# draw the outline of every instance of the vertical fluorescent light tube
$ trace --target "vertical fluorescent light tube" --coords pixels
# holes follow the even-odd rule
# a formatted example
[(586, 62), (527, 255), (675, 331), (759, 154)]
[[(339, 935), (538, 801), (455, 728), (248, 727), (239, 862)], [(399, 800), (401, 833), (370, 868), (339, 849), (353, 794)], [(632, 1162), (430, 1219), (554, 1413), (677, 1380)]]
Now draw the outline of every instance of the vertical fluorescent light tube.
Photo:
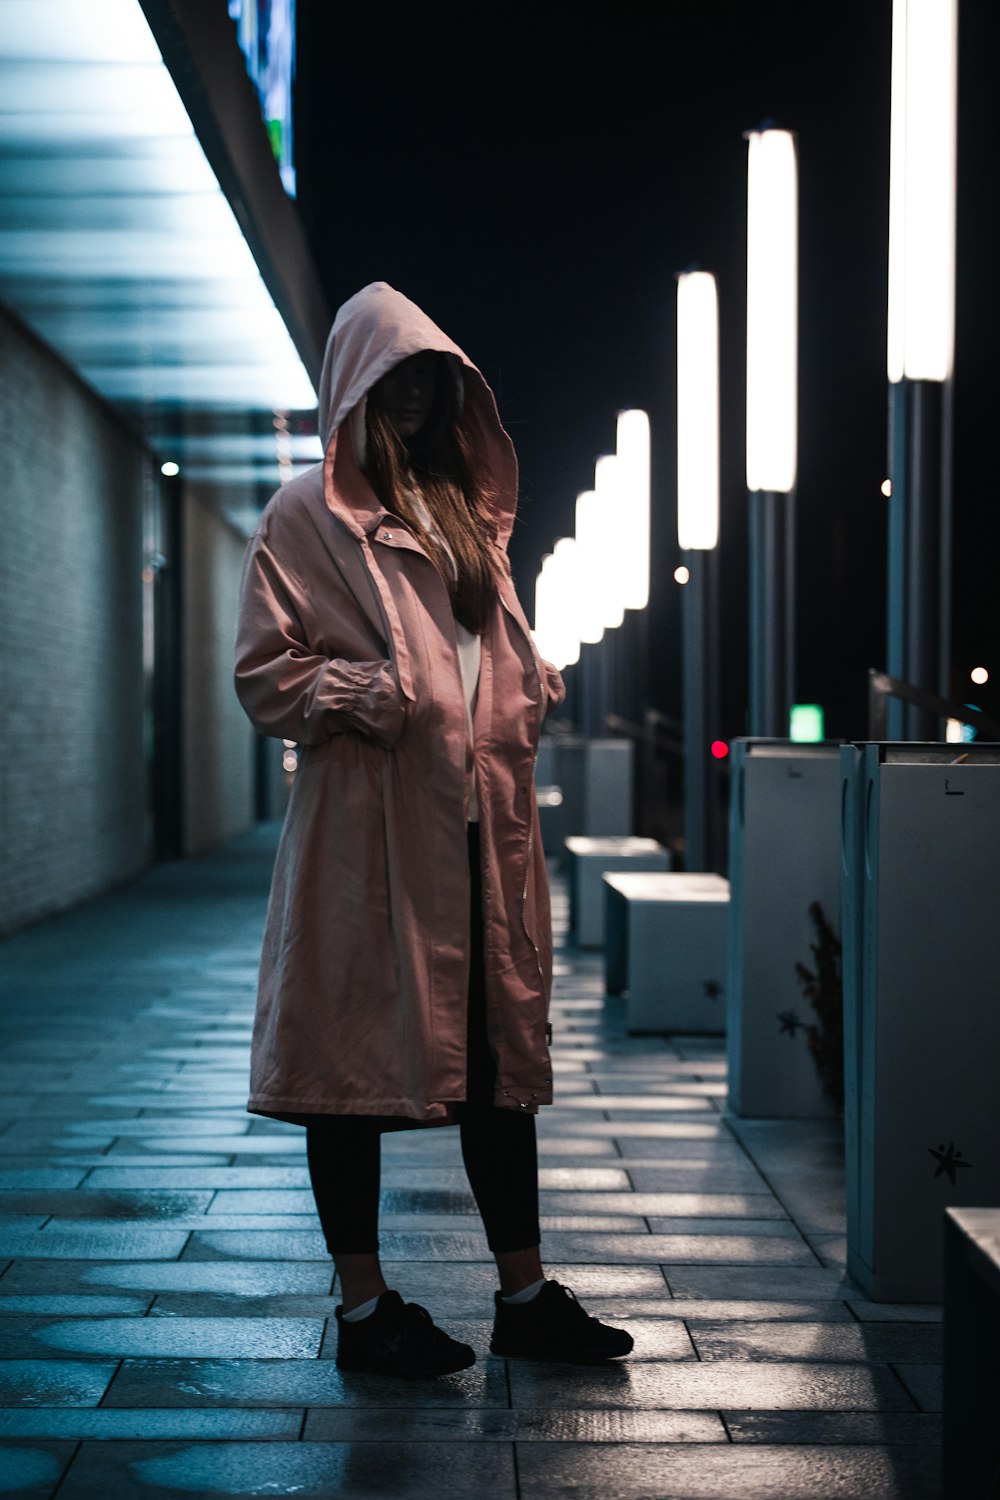
[(543, 558), (540, 570), (536, 577), (534, 597), (534, 624), (532, 633), (539, 655), (558, 667), (559, 663), (555, 659), (550, 627), (551, 615), (549, 604), (549, 582), (546, 569), (550, 554), (546, 554)]
[(749, 133), (747, 253), (747, 487), (751, 490), (787, 493), (794, 488), (796, 475), (797, 379), (797, 172), (795, 137), (789, 131), (769, 129)]
[(575, 636), (567, 614), (567, 597), (571, 590), (571, 581), (568, 577), (565, 555), (557, 556), (554, 552), (543, 558), (541, 570), (536, 579), (535, 594), (535, 624), (533, 635), (540, 655), (561, 670), (579, 660), (579, 639)]
[(585, 560), (584, 567), (593, 594), (596, 612), (601, 622), (602, 630), (615, 628), (622, 623), (623, 613), (616, 599), (613, 573), (608, 567), (606, 509), (602, 499), (593, 489), (579, 494), (576, 504), (576, 538)]
[(578, 544), (575, 538), (564, 537), (557, 540), (552, 551), (557, 574), (560, 602), (560, 626), (565, 636), (565, 648), (568, 653), (567, 663), (579, 660), (580, 646), (585, 637), (582, 628), (582, 619), (586, 608)]
[(578, 623), (581, 643), (597, 644), (604, 634), (604, 613), (602, 600), (603, 570), (599, 525), (597, 524), (596, 497), (593, 491), (586, 491), (577, 497), (575, 509), (575, 537), (577, 553), (577, 564), (581, 601)]
[(644, 609), (648, 603), (650, 555), (650, 425), (647, 413), (637, 408), (618, 413), (616, 432), (616, 455), (621, 484), (623, 531), (627, 549), (624, 559), (624, 606), (629, 609)]
[(604, 625), (606, 629), (616, 628), (622, 624), (624, 616), (628, 551), (630, 543), (626, 510), (623, 500), (620, 472), (616, 455), (608, 454), (597, 458), (595, 466), (595, 500), (596, 532), (593, 543), (599, 548), (602, 561), (603, 583), (602, 592)]
[(887, 378), (893, 383), (905, 378), (943, 381), (950, 376), (953, 356), (954, 316), (957, 81), (957, 0), (894, 0), (892, 37)]
[(547, 560), (552, 614), (552, 628), (558, 643), (558, 660), (554, 664), (561, 668), (578, 662), (580, 653), (580, 638), (575, 626), (575, 599), (576, 589), (575, 552), (567, 551), (563, 543), (570, 539), (560, 539), (555, 545), (551, 557)]
[(682, 550), (711, 550), (717, 545), (719, 529), (719, 359), (718, 304), (715, 276), (700, 270), (679, 275), (677, 286), (677, 455), (678, 465), (677, 512), (678, 544)]

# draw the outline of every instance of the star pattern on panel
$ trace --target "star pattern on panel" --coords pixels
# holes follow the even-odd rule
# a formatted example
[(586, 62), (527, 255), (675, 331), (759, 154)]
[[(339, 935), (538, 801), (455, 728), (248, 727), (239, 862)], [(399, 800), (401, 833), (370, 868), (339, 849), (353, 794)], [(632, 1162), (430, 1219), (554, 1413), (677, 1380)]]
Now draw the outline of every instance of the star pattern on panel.
[(720, 998), (724, 994), (724, 989), (720, 982), (716, 980), (705, 980), (703, 983), (703, 994), (705, 999), (715, 1000)]
[(963, 1159), (963, 1154), (960, 1150), (956, 1150), (953, 1142), (948, 1142), (947, 1150), (942, 1143), (937, 1149), (928, 1148), (929, 1152), (939, 1164), (934, 1173), (935, 1179), (943, 1174), (947, 1175), (950, 1183), (955, 1186), (956, 1180), (956, 1169), (972, 1167), (972, 1163)]
[(794, 1039), (797, 1034), (798, 1029), (804, 1029), (806, 1023), (801, 1021), (792, 1009), (777, 1013), (777, 1018), (779, 1022), (779, 1034), (787, 1034)]

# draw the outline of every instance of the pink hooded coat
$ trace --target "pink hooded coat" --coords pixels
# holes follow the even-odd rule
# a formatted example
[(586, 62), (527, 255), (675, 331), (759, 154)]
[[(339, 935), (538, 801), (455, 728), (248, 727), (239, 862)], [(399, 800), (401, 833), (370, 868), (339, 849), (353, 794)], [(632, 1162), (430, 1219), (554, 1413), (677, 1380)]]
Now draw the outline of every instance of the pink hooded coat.
[[(297, 741), (300, 760), (277, 856), (263, 946), (251, 1065), (250, 1111), (287, 1118), (316, 1113), (407, 1117), (414, 1123), (448, 1123), (451, 1103), (465, 1098), (470, 899), (466, 820), (474, 763), (480, 812), (487, 1024), (497, 1063), (496, 1104), (533, 1111), (553, 1097), (546, 1036), (552, 960), (549, 900), (533, 779), (538, 733), (547, 707), (563, 697), (560, 674), (539, 659), (512, 584), (505, 551), (516, 505), (517, 462), (488, 387), (477, 369), (419, 308), (384, 283), (373, 283), (339, 310), (327, 346), (319, 393), (325, 462), (286, 485), (270, 502), (247, 549), (241, 597), (236, 670), (237, 694), (258, 732)], [(483, 640), (471, 748), (454, 621), (446, 585), (413, 532), (380, 504), (355, 459), (346, 419), (375, 383), (399, 361), (428, 348), (451, 356), (464, 384), (464, 416), (497, 488), (499, 590)]]

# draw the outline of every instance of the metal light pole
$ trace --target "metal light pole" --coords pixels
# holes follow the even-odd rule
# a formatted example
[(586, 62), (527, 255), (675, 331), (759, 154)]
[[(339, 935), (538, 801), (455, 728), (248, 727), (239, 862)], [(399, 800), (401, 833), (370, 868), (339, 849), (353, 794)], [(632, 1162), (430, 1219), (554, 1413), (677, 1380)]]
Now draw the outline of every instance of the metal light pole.
[[(887, 630), (887, 674), (944, 698), (949, 694), (951, 563), (951, 383), (954, 337), (955, 179), (957, 95), (957, 0), (894, 0), (892, 45), (888, 328), (887, 359), (889, 386), (889, 550)], [(941, 723), (931, 712), (893, 698), (888, 703), (887, 735), (891, 739), (940, 739)]]
[(747, 376), (746, 461), (749, 498), (750, 601), (749, 616), (750, 676), (748, 731), (753, 736), (786, 737), (794, 694), (795, 599), (794, 594), (794, 490), (796, 474), (797, 388), (797, 169), (795, 137), (788, 131), (767, 128), (749, 133), (747, 244)]
[(678, 542), (687, 571), (682, 610), (684, 759), (685, 865), (691, 871), (711, 870), (715, 853), (713, 833), (716, 792), (708, 745), (718, 726), (717, 548), (719, 525), (719, 362), (717, 289), (713, 274), (694, 270), (678, 276), (677, 307), (677, 507)]

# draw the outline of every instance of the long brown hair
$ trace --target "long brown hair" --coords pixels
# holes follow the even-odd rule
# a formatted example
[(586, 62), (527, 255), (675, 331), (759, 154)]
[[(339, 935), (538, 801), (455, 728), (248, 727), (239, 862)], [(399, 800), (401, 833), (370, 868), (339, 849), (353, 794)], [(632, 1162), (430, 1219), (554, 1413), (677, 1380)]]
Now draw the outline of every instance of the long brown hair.
[[(491, 507), (493, 488), (464, 425), (458, 387), (446, 365), (448, 356), (436, 353), (434, 392), (428, 417), (419, 431), (407, 439), (398, 434), (372, 391), (366, 406), (367, 475), (381, 503), (413, 528), (449, 586), (455, 618), (474, 634), (483, 633), (496, 592), (496, 571), (491, 545), (497, 530)], [(433, 525), (453, 553), (457, 578), (442, 547), (422, 526), (410, 498), (415, 490), (428, 509)]]

